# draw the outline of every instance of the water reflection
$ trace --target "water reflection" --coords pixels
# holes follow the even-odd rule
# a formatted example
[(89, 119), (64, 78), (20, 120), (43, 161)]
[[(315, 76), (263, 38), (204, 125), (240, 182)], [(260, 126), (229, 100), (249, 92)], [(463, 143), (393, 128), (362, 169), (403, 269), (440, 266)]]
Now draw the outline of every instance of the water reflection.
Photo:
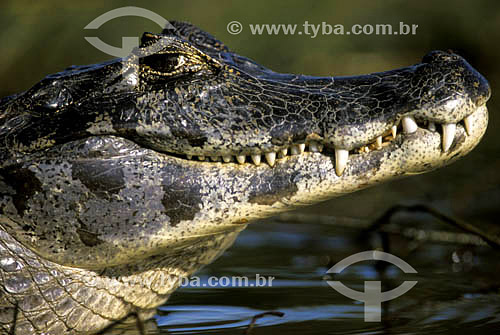
[(364, 323), (364, 304), (342, 296), (328, 286), (325, 274), (330, 265), (350, 254), (370, 249), (373, 245), (367, 235), (364, 241), (359, 239), (359, 232), (319, 225), (309, 227), (292, 224), (260, 224), (251, 226), (241, 234), (234, 246), (223, 256), (200, 274), (203, 279), (212, 276), (244, 275), (253, 276), (257, 273), (275, 276), (272, 287), (221, 287), (215, 288), (183, 287), (173, 295), (169, 303), (159, 309), (156, 319), (162, 334), (243, 334), (254, 315), (267, 311), (276, 310), (284, 313), (284, 317), (267, 316), (258, 320), (254, 334), (427, 334), (448, 332), (452, 330), (456, 334), (470, 333), (471, 329), (490, 332), (500, 328), (500, 300), (497, 273), (500, 268), (497, 259), (500, 253), (484, 246), (476, 247), (432, 243), (424, 245), (416, 252), (408, 253), (408, 242), (398, 241), (398, 237), (393, 238), (393, 253), (400, 256), (417, 269), (418, 274), (410, 276), (391, 266), (384, 268), (368, 262), (354, 264), (337, 278), (352, 289), (363, 290), (364, 280), (381, 280), (384, 286), (383, 291), (399, 286), (404, 280), (418, 280), (418, 284), (406, 294), (383, 305), (383, 321), (379, 323)]

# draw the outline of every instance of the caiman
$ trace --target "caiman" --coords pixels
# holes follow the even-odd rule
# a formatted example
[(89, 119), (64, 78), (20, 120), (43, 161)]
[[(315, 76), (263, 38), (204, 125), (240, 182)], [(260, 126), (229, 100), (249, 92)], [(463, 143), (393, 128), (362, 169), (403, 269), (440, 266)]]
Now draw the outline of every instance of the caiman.
[(139, 47), (126, 57), (90, 66), (75, 66), (48, 76), (25, 92), (0, 100), (0, 328), (3, 334), (78, 334), (95, 332), (134, 312), (144, 319), (154, 315), (156, 307), (164, 303), (181, 281), (222, 253), (250, 221), (354, 191), (395, 178), (427, 172), (451, 163), (473, 150), (485, 132), (488, 120), (486, 102), (491, 95), (488, 81), (456, 53), (431, 51), (416, 65), (390, 71), (350, 77), (318, 77), (277, 73), (233, 52), (209, 34), (187, 23), (175, 23), (160, 34), (144, 33)]

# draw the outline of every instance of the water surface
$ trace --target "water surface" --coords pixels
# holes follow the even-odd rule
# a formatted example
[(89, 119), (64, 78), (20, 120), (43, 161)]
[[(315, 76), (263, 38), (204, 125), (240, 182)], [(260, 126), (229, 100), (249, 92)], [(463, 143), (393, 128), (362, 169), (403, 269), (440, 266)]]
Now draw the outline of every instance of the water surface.
[(344, 257), (379, 246), (379, 236), (365, 234), (356, 229), (335, 228), (330, 225), (318, 224), (307, 226), (289, 223), (253, 224), (240, 235), (234, 246), (217, 261), (197, 274), (205, 284), (210, 276), (248, 276), (251, 280), (256, 274), (275, 277), (272, 287), (183, 287), (173, 294), (168, 303), (159, 309), (156, 319), (162, 334), (243, 334), (254, 316), (267, 311), (278, 311), (284, 313), (283, 317), (269, 315), (258, 319), (251, 334), (469, 334), (473, 332), (494, 333), (500, 330), (500, 294), (498, 282), (499, 253), (486, 246), (466, 246), (447, 243), (426, 242), (421, 245), (397, 236), (391, 237), (391, 252), (405, 260), (417, 270), (419, 274), (406, 274), (394, 266), (384, 267), (372, 262), (355, 263), (335, 278), (353, 289), (363, 291), (364, 280), (381, 280), (384, 292), (398, 286), (405, 280), (417, 280), (418, 284), (406, 294), (383, 305), (382, 322), (364, 322), (364, 305), (341, 295), (328, 285), (326, 271)]

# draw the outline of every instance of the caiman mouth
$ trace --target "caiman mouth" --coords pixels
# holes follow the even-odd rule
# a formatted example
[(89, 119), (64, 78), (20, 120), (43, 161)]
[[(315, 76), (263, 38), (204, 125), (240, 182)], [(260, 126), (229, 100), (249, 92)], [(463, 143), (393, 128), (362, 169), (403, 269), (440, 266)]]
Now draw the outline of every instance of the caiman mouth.
[(424, 137), (435, 137), (439, 135), (441, 149), (443, 153), (447, 153), (457, 140), (456, 134), (466, 134), (466, 136), (477, 136), (473, 139), (477, 144), (482, 137), (473, 132), (473, 128), (487, 117), (487, 109), (485, 105), (481, 105), (471, 114), (456, 123), (442, 123), (430, 121), (424, 117), (409, 115), (403, 117), (387, 130), (368, 143), (350, 150), (337, 149), (331, 145), (322, 143), (318, 140), (307, 140), (301, 143), (295, 143), (277, 151), (248, 155), (226, 155), (200, 156), (169, 154), (180, 158), (198, 162), (213, 163), (236, 163), (240, 166), (258, 166), (265, 165), (272, 168), (281, 161), (290, 157), (307, 153), (318, 153), (335, 159), (335, 170), (337, 175), (341, 176), (349, 163), (349, 159), (356, 155), (362, 157), (370, 152), (380, 150), (389, 146), (400, 138), (403, 142), (405, 136), (416, 134), (422, 141), (422, 146), (429, 142)]

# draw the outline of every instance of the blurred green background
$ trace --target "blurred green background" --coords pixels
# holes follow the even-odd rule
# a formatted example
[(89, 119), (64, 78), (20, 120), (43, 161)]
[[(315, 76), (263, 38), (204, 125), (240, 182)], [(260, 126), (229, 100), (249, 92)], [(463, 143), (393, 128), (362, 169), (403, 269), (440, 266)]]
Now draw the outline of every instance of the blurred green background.
[[(478, 223), (496, 223), (500, 198), (499, 178), (500, 159), (497, 144), (499, 139), (497, 85), (500, 78), (500, 47), (500, 6), (498, 1), (449, 1), (429, 2), (387, 1), (381, 2), (353, 0), (349, 1), (221, 1), (87, 1), (83, 3), (60, 1), (45, 1), (41, 2), (3, 0), (0, 4), (0, 97), (25, 90), (48, 74), (63, 70), (66, 66), (95, 63), (112, 58), (93, 47), (85, 40), (85, 36), (97, 36), (109, 44), (120, 47), (122, 36), (139, 36), (145, 31), (159, 32), (160, 28), (155, 23), (139, 17), (118, 18), (110, 21), (94, 32), (82, 29), (93, 19), (114, 8), (133, 5), (149, 9), (169, 19), (190, 21), (211, 33), (228, 45), (231, 49), (277, 71), (318, 75), (352, 75), (387, 70), (416, 63), (429, 51), (435, 49), (452, 50), (462, 55), (491, 82), (493, 94), (489, 104), (491, 121), (487, 134), (476, 150), (464, 159), (449, 167), (422, 176), (404, 179), (308, 208), (303, 211), (343, 216), (372, 217), (395, 203), (428, 203), (442, 210)], [(314, 25), (323, 22), (342, 25), (388, 23), (396, 26), (401, 22), (418, 25), (417, 34), (401, 36), (359, 35), (319, 35), (315, 38), (305, 35), (252, 35), (248, 25), (262, 23), (302, 25), (306, 21)], [(225, 28), (233, 19), (243, 23), (243, 31), (237, 35), (230, 35)]]

